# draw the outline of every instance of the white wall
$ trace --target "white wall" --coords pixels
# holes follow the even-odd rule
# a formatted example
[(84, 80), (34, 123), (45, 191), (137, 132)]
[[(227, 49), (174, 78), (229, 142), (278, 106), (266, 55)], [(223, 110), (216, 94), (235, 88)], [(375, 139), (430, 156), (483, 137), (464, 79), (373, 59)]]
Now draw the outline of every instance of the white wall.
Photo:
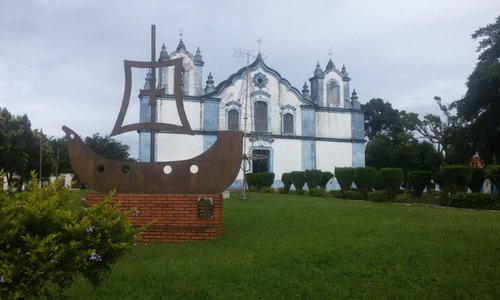
[(328, 171), (333, 173), (335, 167), (352, 167), (352, 147), (351, 143), (318, 141), (316, 143), (316, 157), (317, 161), (316, 168), (323, 171)]
[(343, 138), (350, 139), (352, 135), (351, 126), (351, 115), (347, 113), (336, 113), (321, 111), (316, 112), (316, 133), (317, 137), (334, 138)]

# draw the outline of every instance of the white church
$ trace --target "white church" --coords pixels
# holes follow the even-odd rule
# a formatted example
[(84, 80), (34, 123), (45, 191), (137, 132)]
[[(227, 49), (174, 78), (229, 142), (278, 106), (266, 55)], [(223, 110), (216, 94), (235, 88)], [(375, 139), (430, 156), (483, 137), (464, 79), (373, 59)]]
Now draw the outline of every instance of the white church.
[[(350, 90), (350, 79), (345, 67), (340, 70), (329, 60), (324, 70), (317, 64), (308, 83), (300, 90), (295, 87), (277, 71), (267, 65), (259, 52), (255, 60), (216, 85), (210, 72), (204, 82), (203, 70), (204, 62), (199, 47), (194, 54), (189, 52), (181, 39), (176, 50), (169, 54), (164, 45), (161, 51), (159, 61), (183, 57), (183, 94), (184, 109), (195, 136), (165, 133), (156, 134), (156, 154), (155, 161), (169, 161), (189, 159), (198, 155), (207, 150), (216, 140), (216, 131), (227, 130), (239, 130), (245, 132), (245, 153), (252, 158), (249, 171), (254, 173), (265, 172), (275, 172), (275, 187), (283, 186), (280, 180), (282, 173), (300, 170), (314, 169), (333, 172), (335, 167), (352, 167), (365, 166), (364, 118), (356, 92)], [(157, 78), (158, 88), (165, 88), (166, 94), (157, 99), (157, 122), (180, 124), (173, 93), (173, 68), (159, 68)], [(139, 161), (150, 161), (150, 132), (139, 132)], [(143, 95), (140, 99), (140, 122), (149, 122), (150, 110), (148, 97)], [(236, 188), (241, 186), (243, 175), (242, 170), (232, 187)], [(149, 84), (147, 80), (144, 89), (149, 89)]]

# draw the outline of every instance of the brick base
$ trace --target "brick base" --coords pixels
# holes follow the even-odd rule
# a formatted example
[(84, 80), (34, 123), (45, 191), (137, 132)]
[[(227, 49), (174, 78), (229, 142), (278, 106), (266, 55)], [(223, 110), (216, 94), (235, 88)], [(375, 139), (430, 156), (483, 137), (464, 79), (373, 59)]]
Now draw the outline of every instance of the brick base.
[[(214, 239), (223, 234), (224, 228), (222, 210), (222, 194), (115, 194), (111, 202), (119, 202), (121, 211), (131, 210), (135, 213), (128, 218), (136, 226), (142, 226), (153, 220), (153, 224), (148, 227), (142, 234), (143, 241), (147, 243), (152, 242), (175, 242), (173, 243), (201, 240), (207, 240)], [(101, 194), (87, 194), (86, 197), (87, 202), (92, 205), (102, 200), (105, 195)], [(207, 207), (199, 207), (199, 198), (212, 199), (212, 206), (207, 216)]]

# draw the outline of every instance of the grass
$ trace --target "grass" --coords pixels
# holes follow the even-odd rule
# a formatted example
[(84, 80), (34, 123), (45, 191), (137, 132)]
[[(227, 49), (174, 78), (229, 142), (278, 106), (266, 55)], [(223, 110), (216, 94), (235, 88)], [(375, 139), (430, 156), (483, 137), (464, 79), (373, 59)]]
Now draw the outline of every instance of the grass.
[(237, 193), (224, 202), (226, 234), (218, 240), (184, 244), (155, 244), (137, 247), (138, 259), (127, 257), (116, 265), (110, 277), (96, 290), (80, 278), (66, 294), (71, 299), (302, 299), (348, 298), (383, 299), (429, 298), (436, 299), (500, 299), (500, 212), (413, 206), (397, 204), (315, 198), (306, 196), (250, 193), (250, 200), (240, 201)]

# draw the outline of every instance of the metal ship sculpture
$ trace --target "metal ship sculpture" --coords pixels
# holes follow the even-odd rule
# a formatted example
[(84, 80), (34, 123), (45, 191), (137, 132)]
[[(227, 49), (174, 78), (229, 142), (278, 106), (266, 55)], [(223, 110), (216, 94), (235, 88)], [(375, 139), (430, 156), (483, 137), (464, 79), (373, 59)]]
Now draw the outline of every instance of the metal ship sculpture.
[[(216, 142), (208, 149), (198, 156), (187, 160), (160, 162), (154, 161), (155, 155), (155, 135), (159, 132), (186, 134), (194, 135), (185, 113), (182, 97), (182, 58), (156, 61), (155, 25), (151, 26), (151, 61), (124, 61), (125, 75), (125, 89), (121, 109), (112, 132), (111, 136), (131, 131), (149, 131), (151, 135), (150, 142), (150, 162), (116, 161), (102, 157), (84, 143), (78, 135), (68, 127), (62, 126), (68, 140), (68, 151), (71, 163), (78, 178), (88, 187), (103, 193), (114, 191), (121, 193), (181, 193), (185, 194), (196, 193), (205, 193), (210, 194), (223, 192), (235, 179), (238, 174), (242, 160), (243, 132), (239, 131), (218, 131)], [(123, 124), (129, 104), (132, 84), (132, 68), (141, 68), (150, 69), (151, 75), (149, 81), (149, 105), (151, 109), (151, 117), (148, 123)], [(156, 98), (165, 95), (165, 89), (156, 89), (156, 68), (174, 67), (174, 92), (177, 110), (182, 125), (156, 122)]]

